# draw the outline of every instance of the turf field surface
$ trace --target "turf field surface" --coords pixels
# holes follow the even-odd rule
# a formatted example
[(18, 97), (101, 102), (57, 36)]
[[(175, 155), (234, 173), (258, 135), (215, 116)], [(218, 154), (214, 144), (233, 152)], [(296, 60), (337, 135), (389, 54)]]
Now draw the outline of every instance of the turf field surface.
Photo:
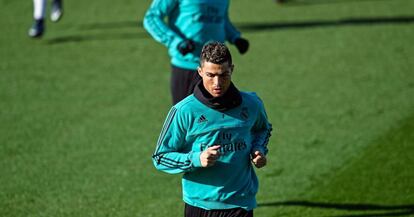
[[(257, 171), (260, 181), (260, 189), (255, 216), (414, 216), (414, 64), (413, 60), (414, 52), (414, 1), (400, 0), (298, 0), (279, 5), (271, 1), (257, 1), (238, 0), (231, 2), (230, 18), (252, 44), (249, 52), (242, 57), (231, 47), (236, 68), (233, 79), (239, 89), (257, 92), (264, 102), (274, 131), (269, 144), (268, 167)], [(182, 216), (180, 177), (157, 172), (152, 165), (151, 158), (161, 126), (170, 106), (169, 83), (169, 60), (165, 48), (151, 39), (142, 27), (142, 18), (151, 1), (78, 1), (66, 1), (63, 20), (57, 24), (47, 21), (45, 35), (40, 41), (27, 38), (27, 31), (31, 23), (31, 1), (0, 0), (1, 13), (0, 56), (0, 216), (8, 217), (47, 216)]]

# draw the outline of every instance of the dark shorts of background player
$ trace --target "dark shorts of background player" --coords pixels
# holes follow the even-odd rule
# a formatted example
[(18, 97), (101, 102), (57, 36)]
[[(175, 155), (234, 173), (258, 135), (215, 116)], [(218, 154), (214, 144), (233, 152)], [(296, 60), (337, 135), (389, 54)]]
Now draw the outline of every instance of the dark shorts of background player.
[(253, 217), (253, 210), (248, 211), (244, 209), (240, 208), (229, 209), (219, 210), (206, 210), (186, 204), (185, 205), (185, 213), (184, 217)]
[(194, 89), (196, 85), (201, 79), (201, 78), (196, 70), (185, 69), (172, 65), (171, 88), (172, 97), (173, 105), (174, 105), (186, 97), (192, 94)]

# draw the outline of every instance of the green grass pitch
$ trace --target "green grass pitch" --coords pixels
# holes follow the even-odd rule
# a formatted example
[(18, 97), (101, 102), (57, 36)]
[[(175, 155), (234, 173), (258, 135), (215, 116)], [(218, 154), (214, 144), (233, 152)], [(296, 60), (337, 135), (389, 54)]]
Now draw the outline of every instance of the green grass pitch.
[[(283, 5), (275, 4), (273, 0), (258, 1), (238, 0), (231, 2), (230, 18), (252, 44), (249, 52), (241, 57), (232, 46), (235, 65), (234, 81), (240, 89), (257, 92), (264, 102), (274, 129), (269, 145), (268, 166), (258, 171), (260, 190), (257, 196), (259, 206), (255, 211), (255, 217), (296, 216), (414, 216), (414, 0), (292, 0)], [(151, 158), (161, 126), (170, 106), (169, 80), (170, 67), (166, 49), (149, 37), (140, 23), (151, 0), (94, 1), (66, 0), (64, 18), (57, 24), (47, 21), (45, 36), (40, 40), (31, 40), (26, 34), (31, 23), (32, 1), (0, 0), (0, 216), (5, 217), (107, 217), (147, 217), (182, 216), (183, 206), (181, 199), (180, 176), (164, 174), (154, 169)]]

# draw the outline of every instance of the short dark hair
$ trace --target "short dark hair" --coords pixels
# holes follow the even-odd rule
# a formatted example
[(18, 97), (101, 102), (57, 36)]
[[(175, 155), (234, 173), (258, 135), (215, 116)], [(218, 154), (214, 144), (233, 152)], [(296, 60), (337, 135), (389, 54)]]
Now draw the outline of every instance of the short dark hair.
[(201, 52), (200, 59), (200, 65), (201, 67), (204, 62), (210, 62), (216, 64), (222, 64), (228, 61), (229, 65), (232, 65), (232, 59), (231, 54), (229, 50), (224, 43), (223, 43), (215, 41), (214, 42), (210, 42), (204, 45)]

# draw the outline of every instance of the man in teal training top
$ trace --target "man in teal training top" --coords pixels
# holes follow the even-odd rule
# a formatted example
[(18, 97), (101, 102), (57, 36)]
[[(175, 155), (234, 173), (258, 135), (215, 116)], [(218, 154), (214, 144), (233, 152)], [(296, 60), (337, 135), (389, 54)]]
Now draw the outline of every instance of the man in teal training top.
[(171, 76), (171, 91), (173, 100), (173, 104), (175, 104), (189, 95), (193, 93), (193, 89), (200, 78), (197, 71), (201, 49), (206, 42), (213, 41), (223, 42), (227, 41), (235, 45), (240, 53), (244, 54), (248, 50), (249, 44), (247, 40), (242, 38), (240, 33), (231, 23), (228, 16), (229, 0), (154, 0), (145, 15), (143, 23), (144, 27), (151, 35), (154, 39), (167, 47), (171, 60), (172, 75)]
[(231, 81), (232, 74), (234, 67), (230, 53), (227, 47), (219, 42), (212, 42), (205, 45), (201, 52), (198, 73), (202, 79), (195, 87), (194, 93), (172, 107), (168, 114), (158, 140), (156, 150), (152, 157), (155, 167), (160, 170), (172, 174), (183, 173), (182, 183), (183, 197), (185, 204), (185, 217), (234, 217), (252, 217), (256, 202), (255, 196), (258, 190), (258, 180), (252, 165), (260, 168), (266, 165), (267, 146), (272, 128), (269, 122), (262, 102), (254, 92), (240, 92)]

